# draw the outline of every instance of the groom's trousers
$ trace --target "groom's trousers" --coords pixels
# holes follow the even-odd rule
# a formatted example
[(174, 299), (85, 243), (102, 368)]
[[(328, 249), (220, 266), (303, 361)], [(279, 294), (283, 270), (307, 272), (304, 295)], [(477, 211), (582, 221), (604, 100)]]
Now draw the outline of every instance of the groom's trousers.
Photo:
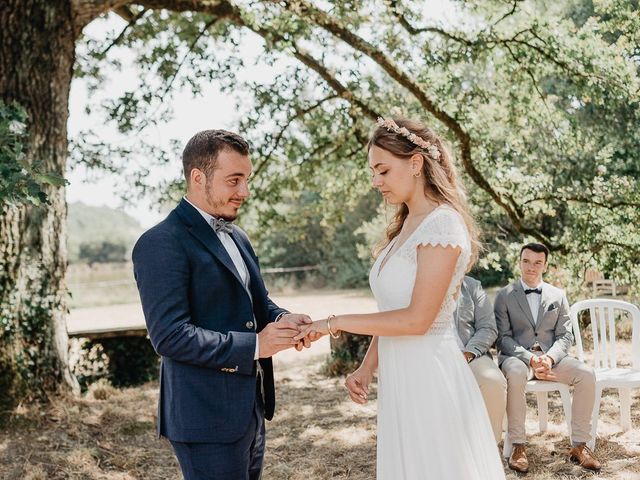
[(238, 441), (231, 443), (187, 443), (171, 441), (172, 445), (177, 457), (185, 480), (261, 480), (265, 447), (265, 431), (264, 408), (261, 394), (258, 391), (252, 420), (247, 431)]
[[(566, 356), (551, 369), (556, 376), (558, 382), (574, 387), (572, 402), (571, 423), (571, 441), (579, 443), (588, 443), (591, 438), (591, 417), (595, 399), (595, 374), (593, 368), (573, 357)], [(507, 407), (508, 429), (509, 436), (512, 443), (526, 443), (525, 427), (526, 409), (525, 389), (527, 381), (533, 378), (532, 369), (521, 360), (515, 357), (509, 357), (502, 362), (501, 368), (507, 380)]]

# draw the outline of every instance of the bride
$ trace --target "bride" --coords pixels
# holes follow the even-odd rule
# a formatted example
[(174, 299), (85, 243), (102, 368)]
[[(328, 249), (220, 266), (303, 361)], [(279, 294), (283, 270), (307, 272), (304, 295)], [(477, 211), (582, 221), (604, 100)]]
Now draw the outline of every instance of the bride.
[(353, 400), (364, 403), (374, 371), (378, 369), (377, 479), (414, 480), (423, 479), (446, 480), (471, 479), (484, 480), (505, 479), (504, 472), (481, 394), (472, 374), (457, 346), (452, 320), (460, 285), (464, 275), (478, 258), (477, 232), (451, 160), (440, 139), (420, 122), (403, 119), (378, 119), (378, 126), (368, 143), (368, 157), (374, 185), (389, 203), (398, 205), (397, 213), (386, 231), (386, 239), (370, 272), (370, 285), (378, 305), (379, 313), (368, 314), (334, 315), (315, 322), (301, 332), (297, 338), (327, 334), (337, 337), (341, 331), (374, 336), (361, 366), (347, 379)]

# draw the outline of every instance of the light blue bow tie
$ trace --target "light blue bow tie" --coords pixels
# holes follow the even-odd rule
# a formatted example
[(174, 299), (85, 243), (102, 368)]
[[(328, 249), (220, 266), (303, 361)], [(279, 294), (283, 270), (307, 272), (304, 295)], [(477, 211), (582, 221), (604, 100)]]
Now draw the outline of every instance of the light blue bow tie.
[(213, 228), (216, 233), (220, 232), (224, 232), (230, 234), (232, 233), (232, 222), (222, 219), (223, 218), (212, 217), (211, 224)]

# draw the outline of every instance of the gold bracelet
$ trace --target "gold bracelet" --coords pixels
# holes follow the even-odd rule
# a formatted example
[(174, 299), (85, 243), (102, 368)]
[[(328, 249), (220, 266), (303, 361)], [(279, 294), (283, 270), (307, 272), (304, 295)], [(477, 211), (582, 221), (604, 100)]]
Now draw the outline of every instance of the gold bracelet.
[(332, 314), (328, 316), (327, 321), (327, 326), (329, 333), (332, 338), (336, 339), (340, 337), (341, 333), (339, 330), (337, 334), (335, 334), (331, 331), (330, 321), (332, 318), (336, 318), (336, 315)]

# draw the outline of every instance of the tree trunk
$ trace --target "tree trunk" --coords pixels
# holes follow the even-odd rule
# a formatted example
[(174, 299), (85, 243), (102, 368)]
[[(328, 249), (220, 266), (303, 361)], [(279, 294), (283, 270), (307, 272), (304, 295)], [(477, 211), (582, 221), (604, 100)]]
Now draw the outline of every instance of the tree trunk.
[(343, 331), (339, 338), (336, 339), (330, 338), (331, 355), (325, 366), (325, 373), (332, 376), (342, 376), (350, 373), (360, 366), (370, 344), (372, 339), (371, 336), (351, 334)]
[[(67, 360), (66, 316), (68, 312), (68, 295), (65, 283), (66, 261), (66, 208), (64, 188), (46, 187), (50, 204), (42, 207), (12, 206), (0, 215), (0, 413), (8, 413), (21, 399), (40, 397), (64, 384), (74, 387), (78, 384), (69, 371)], [(75, 54), (75, 35), (70, 2), (59, 0), (7, 0), (0, 5), (0, 98), (7, 103), (18, 102), (28, 113), (28, 134), (27, 157), (30, 162), (39, 164), (42, 171), (64, 176), (67, 153), (67, 128), (69, 91)]]

